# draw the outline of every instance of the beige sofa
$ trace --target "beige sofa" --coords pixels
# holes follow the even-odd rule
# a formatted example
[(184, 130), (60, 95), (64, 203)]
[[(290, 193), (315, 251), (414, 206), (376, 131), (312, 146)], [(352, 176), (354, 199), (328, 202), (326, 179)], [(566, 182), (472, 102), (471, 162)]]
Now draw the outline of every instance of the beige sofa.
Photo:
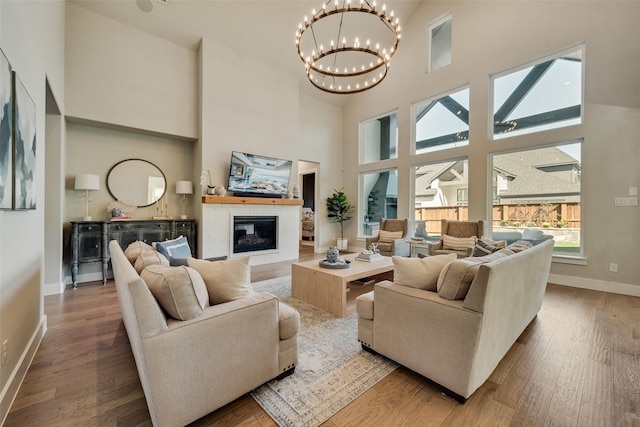
[(297, 334), (299, 327), (299, 315), (297, 311), (279, 302), (276, 297), (268, 293), (258, 293), (250, 297), (206, 307), (201, 315), (190, 320), (176, 320), (167, 316), (116, 241), (111, 241), (109, 245), (114, 276), (124, 324), (128, 335), (152, 421), (154, 426), (183, 426), (215, 410), (272, 379), (292, 372), (297, 362)]
[[(549, 273), (554, 241), (546, 241), (521, 252), (480, 264), (464, 299), (452, 300), (443, 298), (436, 292), (405, 286), (387, 281), (376, 284), (374, 290), (357, 298), (357, 311), (359, 316), (358, 337), (364, 348), (386, 356), (441, 385), (456, 399), (463, 402), (486, 381), (497, 365), (541, 308)], [(468, 262), (457, 259), (457, 263)]]

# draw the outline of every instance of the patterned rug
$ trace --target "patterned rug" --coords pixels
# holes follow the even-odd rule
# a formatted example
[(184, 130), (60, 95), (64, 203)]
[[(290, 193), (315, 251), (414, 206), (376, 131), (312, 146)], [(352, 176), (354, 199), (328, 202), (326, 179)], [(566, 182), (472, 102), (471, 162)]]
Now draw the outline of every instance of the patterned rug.
[(274, 380), (254, 390), (250, 394), (257, 402), (280, 426), (307, 427), (318, 426), (340, 410), (395, 369), (398, 365), (388, 359), (363, 351), (357, 339), (357, 315), (353, 314), (340, 319), (331, 314), (291, 296), (291, 276), (253, 283), (253, 287), (256, 292), (266, 291), (275, 295), (283, 302), (297, 309), (301, 317), (301, 324), (298, 336), (298, 350), (299, 362), (294, 374), (279, 381)]

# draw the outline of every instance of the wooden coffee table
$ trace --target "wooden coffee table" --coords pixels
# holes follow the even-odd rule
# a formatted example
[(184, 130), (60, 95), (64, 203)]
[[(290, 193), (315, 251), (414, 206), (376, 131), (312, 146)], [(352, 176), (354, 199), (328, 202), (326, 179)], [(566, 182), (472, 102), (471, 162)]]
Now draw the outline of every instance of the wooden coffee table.
[(306, 261), (292, 264), (292, 296), (341, 317), (346, 314), (348, 282), (387, 272), (393, 271), (393, 265), (391, 257), (383, 257), (379, 260), (370, 262), (355, 260), (356, 254), (350, 254), (343, 257), (351, 262), (351, 267), (343, 269), (327, 269), (319, 266), (319, 260)]

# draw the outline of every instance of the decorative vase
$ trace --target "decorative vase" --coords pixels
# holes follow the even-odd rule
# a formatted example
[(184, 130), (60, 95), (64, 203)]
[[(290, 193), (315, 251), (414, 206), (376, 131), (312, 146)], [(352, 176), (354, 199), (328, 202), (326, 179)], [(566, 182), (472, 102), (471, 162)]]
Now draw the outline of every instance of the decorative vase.
[(111, 216), (114, 217), (120, 217), (122, 216), (122, 212), (121, 210), (117, 208), (113, 208), (111, 212)]
[(293, 194), (292, 192), (293, 198), (299, 198), (299, 189), (297, 183), (293, 188)]
[(215, 195), (215, 187), (212, 187), (208, 186), (207, 190), (207, 194), (211, 195)]
[(215, 194), (218, 196), (223, 196), (226, 194), (226, 190), (223, 185), (218, 185), (220, 186), (216, 186), (215, 190)]
[(337, 247), (335, 246), (330, 246), (327, 251), (326, 254), (326, 259), (328, 263), (337, 263), (339, 260), (339, 251)]
[(339, 250), (346, 250), (348, 246), (348, 242), (347, 238), (337, 238), (336, 241), (336, 245)]

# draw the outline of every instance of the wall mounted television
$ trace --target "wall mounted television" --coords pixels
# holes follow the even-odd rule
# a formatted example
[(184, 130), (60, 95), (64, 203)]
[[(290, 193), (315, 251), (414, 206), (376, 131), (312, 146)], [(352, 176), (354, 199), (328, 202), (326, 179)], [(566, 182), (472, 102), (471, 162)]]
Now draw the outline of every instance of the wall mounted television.
[(272, 197), (279, 198), (287, 194), (292, 166), (292, 161), (265, 156), (233, 151), (231, 157), (230, 171), (228, 183), (228, 191), (233, 192), (235, 196)]

